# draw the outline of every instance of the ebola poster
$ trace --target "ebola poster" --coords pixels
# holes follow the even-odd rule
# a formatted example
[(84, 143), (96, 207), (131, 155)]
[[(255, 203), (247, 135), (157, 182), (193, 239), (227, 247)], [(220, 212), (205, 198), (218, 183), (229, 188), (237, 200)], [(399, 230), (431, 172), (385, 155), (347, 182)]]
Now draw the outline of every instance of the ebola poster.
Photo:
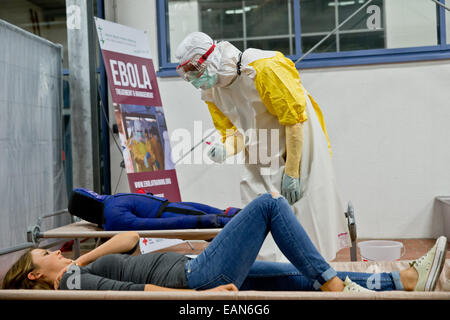
[(178, 183), (174, 164), (172, 160), (170, 143), (162, 104), (159, 92), (157, 80), (151, 55), (146, 32), (97, 18), (96, 23), (97, 32), (114, 108), (126, 171), (131, 192), (143, 193), (148, 192), (158, 196), (167, 198), (171, 201), (181, 201)]

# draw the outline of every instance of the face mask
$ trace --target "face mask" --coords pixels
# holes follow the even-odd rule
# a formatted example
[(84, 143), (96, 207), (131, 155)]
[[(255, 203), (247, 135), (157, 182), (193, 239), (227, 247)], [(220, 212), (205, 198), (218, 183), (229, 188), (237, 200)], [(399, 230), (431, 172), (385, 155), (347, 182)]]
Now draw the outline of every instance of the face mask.
[(209, 89), (213, 87), (217, 82), (217, 74), (209, 75), (208, 70), (206, 70), (199, 76), (201, 77), (197, 77), (198, 73), (194, 74), (196, 71), (191, 74), (193, 75), (189, 75), (189, 82), (196, 88)]
[(138, 143), (139, 142), (144, 140), (144, 136), (142, 132), (138, 131), (139, 132), (135, 132), (135, 139)]

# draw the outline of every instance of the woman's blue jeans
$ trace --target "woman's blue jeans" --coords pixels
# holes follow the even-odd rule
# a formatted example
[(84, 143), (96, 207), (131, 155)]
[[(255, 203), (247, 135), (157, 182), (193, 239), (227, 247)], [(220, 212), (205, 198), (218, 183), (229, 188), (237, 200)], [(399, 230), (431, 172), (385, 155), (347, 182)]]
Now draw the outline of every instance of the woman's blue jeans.
[[(260, 196), (254, 200), (233, 218), (215, 238), (207, 248), (194, 259), (188, 261), (186, 265), (186, 273), (188, 286), (193, 289), (203, 290), (229, 283), (233, 283), (242, 290), (279, 290), (288, 291), (317, 290), (326, 282), (336, 276), (345, 279), (345, 275), (362, 286), (372, 289), (385, 290), (402, 289), (398, 273), (382, 273), (376, 274), (348, 272), (336, 272), (322, 257), (295, 216), (286, 200), (281, 196), (274, 197), (268, 193)], [(259, 251), (269, 231), (270, 231), (277, 245), (291, 263), (281, 263), (261, 261), (255, 261)]]

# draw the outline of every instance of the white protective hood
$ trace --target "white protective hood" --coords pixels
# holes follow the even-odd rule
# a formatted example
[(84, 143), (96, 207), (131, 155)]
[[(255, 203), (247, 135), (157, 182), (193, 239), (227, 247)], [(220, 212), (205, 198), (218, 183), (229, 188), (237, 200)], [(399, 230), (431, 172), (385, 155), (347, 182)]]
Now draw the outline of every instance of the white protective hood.
[[(231, 84), (237, 77), (237, 64), (240, 57), (241, 51), (227, 41), (216, 43), (216, 47), (206, 61), (207, 67), (209, 74), (217, 74), (218, 80), (215, 87), (225, 87)], [(179, 45), (176, 50), (176, 58), (182, 63), (193, 58), (204, 54), (215, 42), (207, 34), (200, 32), (195, 32), (188, 35)]]

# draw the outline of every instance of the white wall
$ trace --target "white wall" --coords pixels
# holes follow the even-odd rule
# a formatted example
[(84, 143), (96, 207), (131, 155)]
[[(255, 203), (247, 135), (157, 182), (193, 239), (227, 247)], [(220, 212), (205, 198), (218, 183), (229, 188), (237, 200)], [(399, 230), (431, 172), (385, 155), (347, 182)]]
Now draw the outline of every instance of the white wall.
[(450, 61), (396, 64), (308, 70), (300, 72), (305, 85), (321, 106), (326, 118), (333, 151), (333, 156), (338, 182), (340, 183), (343, 199), (352, 201), (356, 210), (359, 233), (361, 237), (432, 237), (441, 232), (441, 218), (433, 216), (433, 197), (450, 193), (450, 152), (449, 145), (450, 129), (449, 125), (450, 113), (448, 82), (450, 71)]
[[(449, 146), (450, 92), (447, 87), (450, 71), (450, 61), (443, 61), (303, 70), (301, 74), (304, 85), (320, 104), (324, 113), (333, 150), (333, 158), (343, 201), (351, 200), (355, 208), (359, 238), (427, 238), (441, 234), (442, 218), (433, 215), (433, 200), (436, 195), (450, 195), (450, 150)], [(177, 171), (182, 197), (186, 201), (199, 201), (221, 207), (240, 204), (239, 190), (240, 166), (198, 165), (178, 165)], [(177, 128), (186, 128), (193, 133), (194, 121), (202, 121), (204, 131), (213, 126), (205, 105), (200, 101), (199, 92), (188, 84), (176, 78), (159, 78), (158, 81), (170, 136)], [(155, 7), (153, 1), (135, 0), (132, 7), (117, 1), (116, 22), (149, 31), (149, 40), (157, 66), (157, 48)], [(115, 186), (120, 170), (118, 164), (121, 158), (112, 145), (112, 185)], [(118, 192), (130, 191), (124, 175)]]

